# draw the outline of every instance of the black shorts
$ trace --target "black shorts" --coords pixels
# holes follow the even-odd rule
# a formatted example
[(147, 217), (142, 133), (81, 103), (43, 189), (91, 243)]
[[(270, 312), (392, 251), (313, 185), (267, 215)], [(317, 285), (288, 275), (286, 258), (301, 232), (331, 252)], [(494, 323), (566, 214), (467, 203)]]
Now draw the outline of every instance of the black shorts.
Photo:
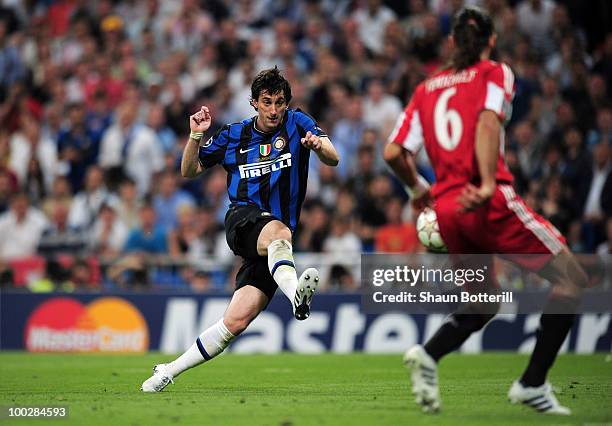
[(230, 207), (225, 217), (226, 240), (231, 250), (237, 255), (243, 257), (243, 263), (236, 276), (236, 290), (248, 285), (254, 286), (260, 290), (271, 300), (278, 286), (269, 272), (267, 257), (258, 255), (257, 250), (257, 241), (262, 229), (268, 222), (279, 219), (253, 205), (238, 205)]

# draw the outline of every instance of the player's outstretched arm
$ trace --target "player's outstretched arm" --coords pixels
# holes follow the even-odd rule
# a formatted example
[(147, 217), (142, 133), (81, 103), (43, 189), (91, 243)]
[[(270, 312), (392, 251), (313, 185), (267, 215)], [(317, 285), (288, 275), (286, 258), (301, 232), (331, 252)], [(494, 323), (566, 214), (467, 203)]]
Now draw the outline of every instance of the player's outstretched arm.
[(199, 148), (204, 132), (209, 129), (212, 120), (209, 109), (205, 106), (201, 106), (201, 110), (190, 116), (189, 121), (191, 133), (188, 141), (184, 149), (181, 165), (181, 173), (183, 177), (190, 178), (196, 177), (204, 171), (199, 161)]
[(331, 166), (337, 166), (340, 159), (338, 153), (328, 137), (320, 137), (308, 131), (303, 139), (301, 139), (301, 143), (307, 148), (315, 152), (322, 163)]
[(404, 185), (415, 208), (420, 210), (431, 204), (432, 200), (429, 190), (430, 186), (428, 182), (418, 173), (414, 156), (411, 152), (405, 149), (397, 143), (389, 143), (385, 148), (383, 156), (386, 162)]

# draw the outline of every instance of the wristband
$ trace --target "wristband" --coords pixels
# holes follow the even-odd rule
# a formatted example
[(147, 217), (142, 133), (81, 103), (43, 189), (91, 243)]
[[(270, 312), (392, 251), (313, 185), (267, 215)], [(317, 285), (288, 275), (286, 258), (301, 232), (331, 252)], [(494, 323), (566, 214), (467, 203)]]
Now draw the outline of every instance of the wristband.
[(415, 185), (411, 187), (406, 185), (404, 188), (408, 194), (411, 199), (416, 199), (422, 196), (430, 189), (430, 185), (428, 181), (420, 175), (417, 175), (417, 181)]
[(190, 134), (190, 138), (199, 142), (202, 138), (203, 136), (203, 132), (197, 132), (191, 131)]

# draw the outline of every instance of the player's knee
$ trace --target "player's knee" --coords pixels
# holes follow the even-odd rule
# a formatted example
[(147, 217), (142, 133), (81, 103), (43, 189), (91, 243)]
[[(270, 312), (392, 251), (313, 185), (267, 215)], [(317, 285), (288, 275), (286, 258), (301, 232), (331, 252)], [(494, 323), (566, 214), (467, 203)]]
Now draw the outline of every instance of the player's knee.
[(481, 330), (497, 313), (500, 307), (500, 303), (478, 303), (466, 305), (453, 314), (454, 320), (460, 328), (470, 332), (475, 332)]
[(581, 287), (575, 283), (570, 281), (555, 284), (552, 288), (550, 292), (550, 296), (554, 298), (562, 298), (569, 299), (577, 301), (581, 299), (583, 291), (583, 287)]
[(495, 315), (490, 313), (477, 314), (473, 314), (454, 314), (453, 318), (458, 328), (471, 333), (476, 332), (482, 329)]
[(280, 240), (284, 240), (291, 241), (292, 237), (291, 232), (288, 227), (279, 221), (275, 220), (268, 223), (262, 230), (258, 239), (258, 248), (267, 248), (273, 241)]
[(231, 317), (225, 317), (223, 321), (228, 330), (235, 336), (237, 336), (243, 332), (247, 328), (250, 323), (252, 319), (248, 316), (233, 316)]
[(280, 240), (292, 241), (292, 236), (290, 230), (286, 227), (282, 227), (284, 228), (279, 229), (277, 233), (276, 234), (276, 238), (273, 239), (273, 241)]

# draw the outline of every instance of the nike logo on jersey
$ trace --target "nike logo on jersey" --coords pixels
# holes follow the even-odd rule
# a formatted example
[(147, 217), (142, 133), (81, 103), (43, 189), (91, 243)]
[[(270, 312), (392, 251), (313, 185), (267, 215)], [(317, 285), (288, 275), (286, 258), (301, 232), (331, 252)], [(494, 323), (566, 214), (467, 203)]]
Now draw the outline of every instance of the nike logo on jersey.
[(240, 178), (242, 179), (262, 176), (273, 171), (277, 171), (283, 168), (291, 167), (291, 153), (286, 153), (273, 160), (251, 163), (239, 166)]
[(255, 147), (244, 150), (242, 148), (239, 150), (240, 154), (243, 154), (248, 152), (256, 148), (253, 148)]

